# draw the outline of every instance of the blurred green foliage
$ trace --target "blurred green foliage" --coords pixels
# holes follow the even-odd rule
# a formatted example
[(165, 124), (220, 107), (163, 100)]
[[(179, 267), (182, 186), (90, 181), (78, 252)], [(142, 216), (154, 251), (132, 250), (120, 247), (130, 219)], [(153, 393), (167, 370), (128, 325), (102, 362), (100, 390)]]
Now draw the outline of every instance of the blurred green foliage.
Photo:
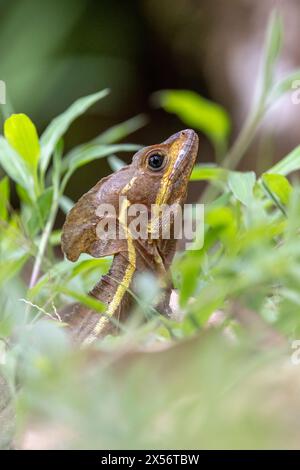
[[(80, 99), (53, 121), (39, 138), (31, 120), (23, 114), (11, 114), (5, 122), (4, 135), (0, 139), (0, 163), (7, 175), (0, 182), (0, 338), (7, 347), (1, 367), (0, 424), (0, 446), (7, 447), (12, 428), (12, 411), (7, 398), (9, 389), (16, 409), (16, 445), (62, 448), (255, 448), (299, 447), (298, 369), (289, 363), (289, 340), (299, 338), (300, 330), (300, 246), (299, 241), (300, 189), (285, 178), (300, 167), (299, 148), (262, 175), (234, 171), (235, 164), (241, 159), (270, 103), (273, 91), (281, 86), (273, 83), (273, 72), (280, 48), (282, 30), (278, 16), (274, 14), (269, 22), (259, 100), (255, 100), (250, 116), (233, 146), (223, 156), (223, 165), (196, 165), (191, 180), (208, 180), (209, 188), (201, 198), (205, 203), (205, 245), (177, 255), (172, 267), (173, 279), (178, 292), (182, 321), (176, 321), (155, 315), (143, 323), (152, 307), (148, 278), (141, 283), (140, 307), (118, 338), (108, 337), (97, 344), (97, 352), (74, 351), (59, 317), (59, 308), (74, 298), (88, 305), (93, 301), (85, 294), (109, 267), (111, 258), (95, 259), (83, 255), (75, 264), (57, 258), (55, 249), (59, 242), (59, 232), (52, 230), (59, 209), (66, 211), (73, 205), (64, 192), (70, 177), (78, 168), (97, 158), (109, 157), (112, 168), (116, 171), (123, 163), (113, 154), (137, 150), (139, 146), (115, 143), (144, 124), (144, 118), (139, 116), (108, 130), (91, 141), (64, 153), (63, 137), (74, 119), (107, 95), (107, 89)], [(224, 151), (228, 143), (229, 119), (221, 108), (192, 93), (168, 91), (159, 96), (166, 111), (176, 112), (187, 123), (207, 133), (214, 142), (221, 140)], [(10, 186), (16, 184), (20, 202), (20, 211), (13, 210), (10, 204)], [(34, 442), (23, 442), (29, 428), (36, 433)], [(216, 328), (207, 328), (207, 321), (217, 318)], [(92, 307), (101, 312), (104, 306), (94, 301)], [(4, 376), (9, 385), (4, 387)]]

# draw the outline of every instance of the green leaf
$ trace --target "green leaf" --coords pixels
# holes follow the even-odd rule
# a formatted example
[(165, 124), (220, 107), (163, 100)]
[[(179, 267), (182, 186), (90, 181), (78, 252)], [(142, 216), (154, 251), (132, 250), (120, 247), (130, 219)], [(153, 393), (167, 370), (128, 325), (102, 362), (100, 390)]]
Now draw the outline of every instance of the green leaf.
[(300, 146), (297, 146), (296, 148), (280, 161), (272, 167), (269, 169), (267, 173), (279, 174), (283, 175), (287, 175), (291, 173), (300, 169)]
[(62, 230), (53, 230), (50, 236), (49, 241), (50, 245), (53, 246), (57, 246), (61, 244), (61, 240)]
[(100, 313), (104, 312), (107, 308), (107, 306), (103, 303), (93, 297), (71, 290), (62, 286), (61, 285), (58, 289), (60, 292), (71, 297), (90, 308)]
[(253, 199), (253, 190), (256, 179), (255, 172), (247, 172), (243, 173), (239, 172), (230, 172), (228, 178), (228, 184), (236, 199), (237, 199), (245, 205), (247, 206), (250, 205)]
[(191, 181), (208, 180), (220, 180), (224, 181), (226, 178), (227, 172), (225, 169), (212, 165), (199, 164), (194, 166), (190, 179)]
[(4, 133), (5, 137), (13, 149), (15, 149), (24, 160), (31, 170), (34, 175), (36, 171), (40, 154), (40, 148), (39, 141), (36, 129), (29, 117), (24, 114), (13, 114), (4, 122)]
[(66, 214), (71, 210), (74, 205), (74, 202), (68, 197), (64, 195), (62, 195), (59, 200), (59, 205), (62, 211)]
[(45, 224), (48, 217), (52, 202), (53, 194), (53, 187), (49, 187), (41, 194), (37, 200), (35, 207), (33, 207), (33, 211), (32, 216), (28, 223), (28, 229), (31, 236), (35, 235), (39, 229), (43, 229), (44, 224)]
[(9, 181), (8, 177), (4, 177), (0, 182), (0, 219), (5, 220), (7, 220), (8, 216), (8, 208), (10, 193)]
[[(49, 283), (54, 283), (61, 284), (63, 278), (65, 283), (80, 274), (85, 274), (92, 266), (100, 275), (106, 273), (112, 261), (112, 257), (107, 257), (99, 259), (90, 258), (92, 257), (86, 254), (82, 254), (79, 260), (73, 263), (65, 259), (55, 264), (54, 267), (41, 277), (38, 281), (36, 285), (29, 290), (29, 297), (31, 300), (38, 295), (42, 288), (43, 288)], [(57, 241), (57, 236), (61, 235), (60, 231), (54, 238), (55, 245)]]
[(226, 143), (231, 128), (230, 120), (228, 115), (224, 108), (217, 104), (204, 98), (195, 92), (187, 90), (167, 90), (156, 93), (154, 97), (158, 102), (167, 112), (174, 113), (185, 123), (191, 127), (199, 130), (206, 134), (213, 142), (215, 144)]
[(270, 104), (280, 98), (286, 93), (293, 91), (291, 90), (296, 90), (298, 87), (298, 91), (299, 93), (300, 79), (300, 69), (299, 69), (292, 72), (283, 79), (278, 83), (276, 84), (271, 92), (269, 100)]
[(108, 95), (109, 91), (108, 89), (104, 89), (104, 90), (77, 100), (63, 113), (54, 119), (46, 129), (41, 137), (41, 170), (44, 174), (48, 166), (51, 155), (53, 152), (58, 141), (65, 133), (73, 121), (87, 110), (91, 106), (99, 100), (102, 99)]
[(107, 158), (108, 162), (112, 170), (115, 172), (119, 170), (125, 166), (126, 166), (126, 163), (122, 160), (117, 157), (118, 156), (112, 155)]
[(27, 192), (31, 199), (34, 199), (34, 184), (32, 175), (21, 156), (14, 150), (3, 136), (0, 136), (0, 164), (9, 177), (15, 182), (24, 188)]
[(107, 130), (102, 133), (97, 137), (88, 143), (81, 146), (82, 147), (97, 143), (98, 144), (110, 144), (114, 143), (123, 139), (134, 132), (142, 127), (147, 123), (147, 119), (145, 115), (140, 114), (123, 122), (111, 127)]
[(19, 272), (29, 257), (29, 253), (24, 253), (23, 249), (19, 251), (21, 252), (16, 252), (12, 255), (8, 257), (3, 258), (1, 255), (0, 264), (0, 284), (5, 283)]
[(19, 198), (21, 202), (23, 202), (28, 205), (30, 206), (32, 204), (32, 200), (29, 196), (27, 192), (23, 187), (18, 184), (16, 184), (16, 191)]
[(72, 173), (76, 169), (94, 160), (106, 157), (117, 152), (135, 152), (141, 148), (140, 146), (132, 144), (119, 144), (113, 145), (93, 144), (87, 148), (79, 149), (77, 148), (69, 152), (64, 158), (62, 164), (62, 171), (69, 170), (72, 168)]
[(280, 15), (275, 9), (271, 14), (269, 20), (266, 37), (265, 44), (265, 49), (263, 65), (262, 80), (262, 93), (263, 95), (269, 91), (273, 83), (274, 72), (274, 68), (281, 49), (283, 32), (282, 21)]
[(292, 189), (291, 185), (285, 176), (277, 174), (266, 173), (262, 175), (262, 179), (272, 193), (276, 195), (283, 204), (287, 205), (289, 201)]

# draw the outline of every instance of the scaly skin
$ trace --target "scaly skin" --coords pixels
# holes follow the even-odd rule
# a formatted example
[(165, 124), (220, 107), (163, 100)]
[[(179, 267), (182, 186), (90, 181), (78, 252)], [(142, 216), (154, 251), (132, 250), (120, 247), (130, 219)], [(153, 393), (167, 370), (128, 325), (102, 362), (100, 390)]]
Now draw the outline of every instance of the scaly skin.
[[(189, 178), (196, 159), (198, 148), (198, 137), (193, 130), (185, 130), (175, 134), (162, 143), (144, 148), (134, 155), (132, 163), (113, 174), (101, 180), (87, 193), (82, 196), (67, 216), (63, 229), (62, 247), (68, 259), (76, 261), (81, 253), (88, 253), (97, 258), (110, 255), (115, 255), (109, 273), (100, 280), (89, 294), (107, 305), (106, 315), (104, 316), (80, 304), (73, 304), (65, 308), (61, 313), (62, 319), (69, 324), (76, 342), (86, 345), (91, 344), (95, 339), (116, 331), (116, 326), (108, 317), (124, 322), (132, 309), (133, 298), (128, 290), (135, 292), (135, 281), (138, 273), (149, 271), (165, 285), (168, 277), (168, 271), (176, 250), (176, 240), (172, 238), (167, 240), (160, 238), (153, 240), (150, 235), (158, 224), (164, 224), (163, 220), (154, 214), (148, 225), (149, 238), (145, 240), (133, 238), (124, 221), (125, 213), (132, 204), (142, 204), (147, 206), (149, 213), (153, 204), (160, 205), (177, 203), (182, 206), (185, 202)], [(117, 223), (125, 227), (125, 239), (117, 240), (108, 238), (105, 240), (97, 238), (96, 227), (100, 219), (96, 212), (99, 205), (104, 203), (113, 204), (118, 215)], [(158, 307), (162, 314), (168, 314), (171, 285), (164, 288), (164, 296)], [(149, 165), (149, 157), (157, 154), (164, 155), (164, 163), (161, 169), (154, 171)], [(126, 197), (119, 208), (119, 196)], [(171, 235), (173, 225), (171, 220)], [(128, 216), (128, 223), (132, 220)]]

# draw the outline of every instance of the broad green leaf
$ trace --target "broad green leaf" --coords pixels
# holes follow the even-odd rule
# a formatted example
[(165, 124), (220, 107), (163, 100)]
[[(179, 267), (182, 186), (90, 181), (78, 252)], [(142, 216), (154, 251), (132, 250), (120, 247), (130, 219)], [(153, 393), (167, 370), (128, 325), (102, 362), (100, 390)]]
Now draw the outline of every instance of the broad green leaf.
[(283, 204), (288, 204), (292, 189), (291, 185), (285, 176), (277, 174), (266, 173), (262, 175), (262, 179), (272, 193), (276, 195)]
[(230, 172), (228, 178), (228, 183), (229, 187), (233, 193), (236, 198), (237, 199), (247, 206), (250, 205), (253, 198), (253, 190), (256, 179), (255, 172), (247, 172), (243, 173), (239, 172)]
[(41, 146), (41, 169), (44, 174), (48, 166), (51, 155), (53, 152), (58, 141), (65, 133), (73, 121), (87, 110), (91, 106), (99, 100), (108, 95), (109, 91), (108, 89), (104, 89), (104, 90), (77, 100), (63, 113), (54, 119), (46, 129), (42, 135), (40, 140)]
[(119, 170), (125, 166), (126, 166), (126, 163), (122, 160), (117, 157), (118, 156), (112, 155), (107, 158), (108, 162), (112, 170), (115, 172)]
[(9, 177), (16, 183), (26, 190), (31, 199), (34, 199), (34, 184), (32, 175), (21, 156), (14, 150), (3, 136), (0, 136), (0, 164)]
[(159, 103), (167, 112), (174, 113), (186, 124), (193, 128), (201, 131), (207, 135), (213, 142), (215, 144), (226, 143), (230, 130), (230, 120), (228, 115), (224, 108), (217, 104), (204, 98), (195, 92), (187, 90), (168, 90), (155, 93), (155, 98)]
[(4, 177), (0, 182), (0, 219), (5, 220), (7, 220), (8, 216), (8, 208), (10, 193), (9, 181), (8, 177)]
[(29, 117), (24, 114), (13, 114), (4, 122), (4, 134), (11, 147), (15, 149), (24, 160), (31, 170), (34, 175), (36, 171), (40, 154), (40, 148), (39, 141), (36, 129)]
[(265, 44), (265, 50), (263, 63), (262, 82), (262, 93), (263, 95), (269, 91), (273, 83), (274, 72), (274, 68), (281, 49), (282, 41), (283, 30), (281, 17), (275, 9), (271, 14), (269, 20), (266, 37)]
[(204, 165), (199, 164), (194, 166), (190, 179), (191, 181), (206, 180), (225, 180), (226, 178), (227, 172), (225, 169), (212, 165)]

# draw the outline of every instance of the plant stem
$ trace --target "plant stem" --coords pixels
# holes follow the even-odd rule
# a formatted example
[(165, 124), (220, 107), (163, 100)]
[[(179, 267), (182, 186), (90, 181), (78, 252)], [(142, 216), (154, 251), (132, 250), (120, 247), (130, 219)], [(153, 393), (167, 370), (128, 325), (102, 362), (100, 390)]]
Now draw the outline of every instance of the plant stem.
[(31, 277), (30, 279), (29, 288), (32, 288), (35, 284), (37, 280), (42, 262), (47, 246), (50, 235), (55, 221), (58, 205), (58, 199), (54, 195), (52, 205), (50, 211), (49, 217), (42, 235), (37, 255), (33, 268)]
[(260, 123), (265, 112), (265, 107), (262, 101), (260, 102), (262, 103), (255, 107), (253, 111), (249, 115), (241, 131), (229, 152), (224, 160), (223, 164), (225, 168), (234, 169), (242, 159), (246, 150), (253, 139)]

